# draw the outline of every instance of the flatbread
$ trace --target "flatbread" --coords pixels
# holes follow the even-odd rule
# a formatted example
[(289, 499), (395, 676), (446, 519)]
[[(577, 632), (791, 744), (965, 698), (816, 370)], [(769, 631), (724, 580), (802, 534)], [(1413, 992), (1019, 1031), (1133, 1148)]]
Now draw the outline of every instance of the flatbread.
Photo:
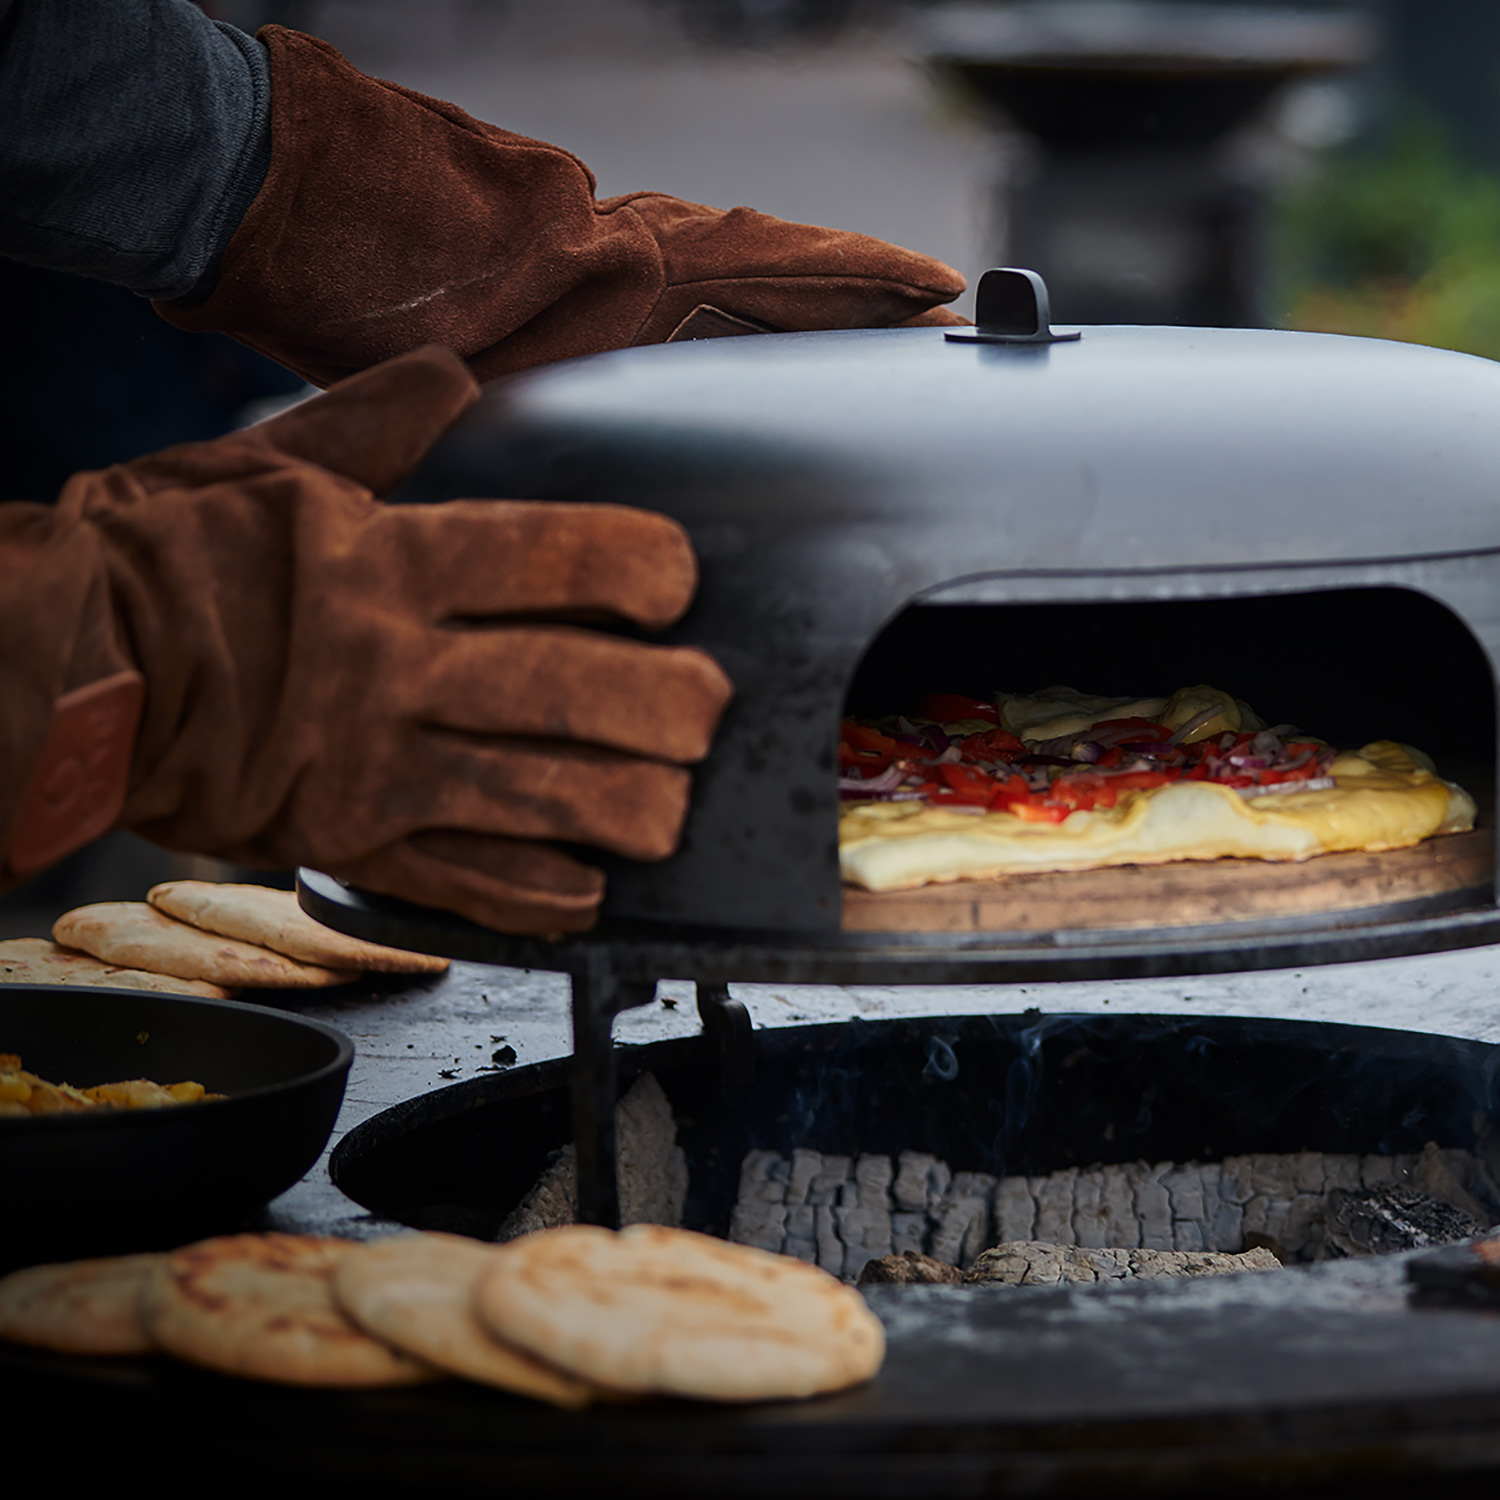
[(616, 1232), (590, 1226), (569, 1226), (527, 1236), (494, 1250), (492, 1267), (479, 1284), (475, 1305), (482, 1321), (502, 1339), (586, 1380), (619, 1390), (734, 1401), (806, 1397), (860, 1383), (876, 1374), (884, 1354), (884, 1328), (856, 1291), (810, 1264), (678, 1229), (638, 1224)]
[(0, 941), (0, 984), (65, 984), (96, 987), (114, 987), (143, 991), (190, 994), (214, 998), (231, 998), (235, 991), (203, 980), (187, 979), (106, 963), (90, 955), (61, 947), (47, 938), (19, 938)]
[(166, 1258), (163, 1254), (138, 1254), (30, 1267), (0, 1279), (0, 1339), (64, 1353), (88, 1356), (147, 1354), (155, 1347), (146, 1333), (137, 1306), (146, 1280)]
[(437, 1378), (438, 1371), (355, 1328), (334, 1303), (330, 1280), (340, 1260), (365, 1248), (355, 1243), (334, 1238), (271, 1233), (210, 1239), (171, 1253), (150, 1273), (139, 1304), (147, 1333), (160, 1348), (184, 1360), (230, 1374), (306, 1386), (363, 1387), (400, 1386)]
[(354, 1323), (375, 1337), (451, 1373), (567, 1408), (582, 1408), (598, 1394), (595, 1388), (499, 1341), (479, 1324), (473, 1307), (476, 1285), (492, 1263), (496, 1247), (454, 1235), (429, 1233), (398, 1236), (370, 1245), (340, 1261), (333, 1277), (334, 1300)]
[(78, 908), (61, 916), (53, 926), (53, 940), (113, 964), (129, 965), (163, 974), (249, 988), (317, 988), (345, 983), (357, 976), (353, 972), (306, 965), (265, 948), (208, 933), (167, 916), (144, 902), (108, 902)]
[(375, 945), (325, 927), (303, 912), (293, 892), (251, 885), (184, 880), (160, 884), (148, 892), (148, 902), (156, 909), (202, 930), (259, 945), (304, 963), (340, 969), (394, 973), (441, 973), (451, 965), (449, 959)]

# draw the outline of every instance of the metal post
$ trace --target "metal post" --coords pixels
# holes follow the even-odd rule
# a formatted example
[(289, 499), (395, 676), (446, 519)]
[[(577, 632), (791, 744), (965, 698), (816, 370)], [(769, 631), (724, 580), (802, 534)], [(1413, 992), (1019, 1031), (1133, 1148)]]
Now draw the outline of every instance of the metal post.
[(620, 1205), (616, 1166), (615, 1110), (618, 1096), (617, 1072), (611, 1033), (613, 1018), (621, 1011), (649, 1003), (654, 998), (655, 982), (619, 979), (605, 953), (591, 952), (586, 969), (571, 976), (574, 1067), (572, 1091), (573, 1124), (578, 1176), (578, 1222), (616, 1228), (620, 1226)]
[(745, 1093), (754, 1082), (754, 1048), (751, 1018), (743, 1003), (730, 997), (727, 985), (698, 981), (695, 985), (698, 1011), (705, 1032), (717, 1045), (722, 1088), (728, 1093)]

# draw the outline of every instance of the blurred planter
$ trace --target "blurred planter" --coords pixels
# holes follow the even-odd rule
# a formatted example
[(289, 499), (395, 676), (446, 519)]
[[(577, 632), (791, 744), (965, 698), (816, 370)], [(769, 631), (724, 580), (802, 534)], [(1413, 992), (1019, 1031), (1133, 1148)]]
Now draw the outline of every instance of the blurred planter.
[(1267, 183), (1239, 146), (1279, 93), (1292, 82), (1367, 62), (1375, 48), (1375, 30), (1359, 16), (1213, 6), (1062, 0), (1008, 6), (948, 5), (930, 11), (919, 31), (919, 47), (938, 78), (953, 81), (988, 113), (999, 130), (1022, 130), (1033, 148), (1022, 168), (997, 187), (997, 218), (1009, 227), (1001, 259), (1042, 271), (1052, 291), (1054, 311), (1061, 321), (1243, 326), (1262, 325)]

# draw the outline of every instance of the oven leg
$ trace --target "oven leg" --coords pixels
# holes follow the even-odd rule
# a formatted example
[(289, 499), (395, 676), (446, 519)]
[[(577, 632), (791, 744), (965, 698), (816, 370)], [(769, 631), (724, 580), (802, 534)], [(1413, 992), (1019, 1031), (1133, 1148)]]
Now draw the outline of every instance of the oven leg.
[(730, 997), (727, 985), (699, 982), (695, 986), (698, 1011), (704, 1032), (717, 1046), (722, 1088), (730, 1095), (743, 1095), (754, 1082), (754, 1047), (751, 1018), (745, 1004)]
[(572, 975), (573, 1072), (572, 1099), (574, 1135), (578, 1174), (578, 1222), (616, 1228), (620, 1226), (620, 1207), (616, 1167), (615, 1109), (618, 1095), (617, 1072), (611, 1033), (613, 1019), (619, 1012), (652, 1002), (656, 982), (620, 979), (607, 963), (593, 962), (585, 972)]

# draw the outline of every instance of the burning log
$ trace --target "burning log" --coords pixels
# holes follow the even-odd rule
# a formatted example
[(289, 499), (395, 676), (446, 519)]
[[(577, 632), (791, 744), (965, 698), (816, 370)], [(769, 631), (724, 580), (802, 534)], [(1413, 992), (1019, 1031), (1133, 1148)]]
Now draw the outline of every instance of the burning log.
[(1325, 1243), (1334, 1254), (1354, 1257), (1445, 1245), (1481, 1234), (1486, 1226), (1473, 1215), (1422, 1192), (1398, 1186), (1355, 1193), (1339, 1190), (1330, 1194), (1325, 1215)]
[(1239, 1254), (1142, 1249), (1100, 1248), (1030, 1241), (1004, 1243), (983, 1252), (962, 1279), (965, 1284), (1000, 1286), (1041, 1285), (1235, 1274), (1280, 1268), (1282, 1263), (1268, 1250), (1259, 1247)]
[(957, 1266), (914, 1251), (909, 1250), (901, 1254), (892, 1255), (867, 1262), (859, 1278), (859, 1284), (961, 1284), (966, 1278)]
[(1331, 1203), (1354, 1204), (1395, 1189), (1426, 1198), (1432, 1233), (1459, 1239), (1500, 1218), (1497, 1189), (1480, 1159), (1466, 1151), (1428, 1145), (1423, 1152), (1392, 1156), (1321, 1153), (1249, 1154), (1214, 1163), (1127, 1163), (1066, 1169), (1043, 1176), (1005, 1176), (952, 1171), (944, 1161), (921, 1152), (851, 1158), (798, 1149), (789, 1157), (762, 1150), (746, 1156), (729, 1238), (807, 1259), (844, 1278), (855, 1279), (869, 1262), (916, 1254), (970, 1269), (987, 1246), (1027, 1242), (1122, 1252), (1142, 1251), (1233, 1256), (1261, 1246), (1283, 1263), (1374, 1251), (1375, 1240), (1365, 1233), (1370, 1248), (1354, 1250), (1361, 1233), (1328, 1216)]

